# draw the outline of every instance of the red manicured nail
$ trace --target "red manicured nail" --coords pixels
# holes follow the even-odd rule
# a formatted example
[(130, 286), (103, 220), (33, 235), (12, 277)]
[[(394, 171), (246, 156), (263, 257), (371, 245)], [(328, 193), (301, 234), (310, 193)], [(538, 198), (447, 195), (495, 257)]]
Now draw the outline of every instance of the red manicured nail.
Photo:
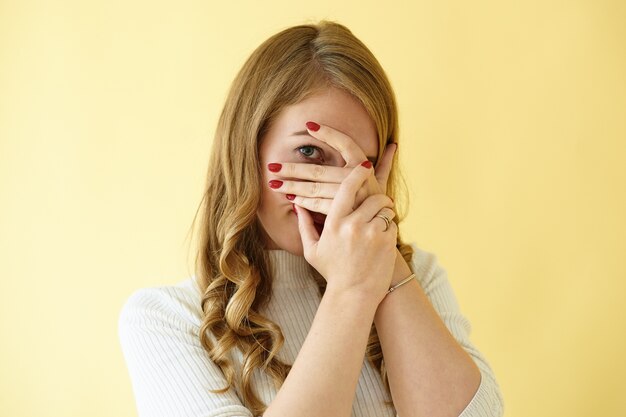
[(279, 180), (270, 180), (269, 182), (269, 186), (272, 188), (276, 189), (281, 187), (283, 183), (283, 181)]
[(368, 168), (368, 169), (372, 167), (372, 165), (371, 161), (367, 160), (365, 161), (361, 164), (361, 165), (366, 168)]
[(281, 170), (282, 166), (282, 164), (278, 163), (269, 163), (268, 165), (268, 169), (273, 172), (278, 172)]
[(320, 125), (314, 122), (310, 121), (309, 120), (306, 124), (307, 128), (315, 132), (319, 130), (320, 126)]
[(295, 199), (295, 195), (293, 194), (287, 194), (286, 197), (288, 200), (293, 200)]

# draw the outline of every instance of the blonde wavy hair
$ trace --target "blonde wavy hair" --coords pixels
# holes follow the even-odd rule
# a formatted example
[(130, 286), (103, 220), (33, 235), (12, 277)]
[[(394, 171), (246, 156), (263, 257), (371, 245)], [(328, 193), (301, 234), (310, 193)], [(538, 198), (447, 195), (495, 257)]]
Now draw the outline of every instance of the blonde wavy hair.
[[(267, 407), (256, 394), (251, 383), (254, 370), (258, 368), (268, 374), (278, 390), (287, 377), (292, 365), (281, 361), (277, 356), (285, 340), (280, 327), (261, 313), (272, 296), (272, 279), (268, 256), (264, 249), (262, 230), (257, 214), (263, 184), (258, 149), (259, 140), (268, 130), (283, 108), (296, 103), (329, 86), (342, 89), (358, 99), (376, 124), (379, 141), (376, 167), (387, 143), (397, 142), (398, 132), (397, 108), (393, 90), (381, 66), (369, 49), (344, 26), (330, 20), (322, 20), (315, 24), (303, 24), (285, 29), (267, 39), (252, 53), (234, 79), (218, 122), (212, 147), (204, 194), (193, 221), (192, 229), (201, 210), (201, 221), (195, 263), (195, 274), (202, 293), (201, 303), (203, 314), (200, 339), (210, 358), (222, 371), (228, 386), (211, 392), (222, 393), (233, 387), (245, 405), (255, 416), (263, 414)], [(398, 171), (396, 153), (388, 182), (387, 194), (394, 199), (397, 225), (405, 216), (404, 197), (408, 206), (408, 193), (399, 196), (398, 188), (400, 178), (406, 191), (406, 183)], [(390, 390), (381, 346), (373, 323), (366, 349), (366, 357), (379, 372), (390, 398)], [(411, 246), (403, 243), (398, 232), (397, 248), (409, 265), (413, 254)], [(240, 349), (243, 359), (240, 373), (235, 370), (231, 353), (232, 349)], [(326, 287), (324, 278), (309, 264), (322, 296)]]

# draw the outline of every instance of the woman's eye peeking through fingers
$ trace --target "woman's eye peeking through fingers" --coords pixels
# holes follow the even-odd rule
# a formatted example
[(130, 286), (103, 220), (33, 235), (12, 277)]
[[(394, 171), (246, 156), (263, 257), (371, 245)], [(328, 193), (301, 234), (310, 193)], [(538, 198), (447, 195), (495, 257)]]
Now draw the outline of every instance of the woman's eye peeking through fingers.
[[(323, 163), (323, 151), (319, 147), (312, 145), (303, 145), (296, 148), (297, 153), (299, 158), (307, 160), (319, 160)], [(311, 156), (317, 151), (321, 157), (315, 158)]]

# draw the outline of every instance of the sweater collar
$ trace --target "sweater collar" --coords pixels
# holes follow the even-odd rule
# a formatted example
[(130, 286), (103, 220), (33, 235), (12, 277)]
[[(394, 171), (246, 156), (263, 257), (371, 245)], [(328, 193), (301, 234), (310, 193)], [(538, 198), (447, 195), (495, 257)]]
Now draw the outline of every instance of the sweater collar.
[(270, 261), (272, 274), (274, 278), (272, 283), (276, 287), (281, 287), (301, 288), (308, 287), (312, 285), (316, 285), (308, 261), (302, 256), (296, 255), (281, 249), (264, 250), (268, 255)]

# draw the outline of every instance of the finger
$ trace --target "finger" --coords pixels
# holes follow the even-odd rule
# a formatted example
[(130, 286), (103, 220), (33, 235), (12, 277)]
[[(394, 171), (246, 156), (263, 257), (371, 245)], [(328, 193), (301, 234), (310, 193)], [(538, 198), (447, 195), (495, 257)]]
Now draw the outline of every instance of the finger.
[(326, 183), (303, 181), (280, 181), (283, 183), (277, 188), (270, 187), (271, 191), (289, 194), (293, 194), (308, 197), (333, 198), (336, 194), (339, 188), (340, 184)]
[(355, 203), (353, 207), (353, 209), (355, 209), (360, 206), (365, 199), (371, 194), (369, 190), (368, 189), (368, 185), (369, 179), (368, 177), (368, 182), (364, 185), (357, 191), (355, 199)]
[[(324, 198), (306, 197), (292, 194), (293, 198), (290, 200), (296, 204), (304, 207), (310, 211), (321, 213), (328, 215), (333, 200), (336, 194), (329, 198)], [(355, 198), (355, 202), (353, 206), (353, 210), (357, 208), (370, 194), (367, 190), (364, 184), (357, 192)], [(381, 193), (377, 189), (376, 194)]]
[(311, 215), (306, 208), (301, 207), (294, 204), (294, 208), (297, 212), (298, 224), (299, 230), (304, 252), (308, 254), (315, 246), (319, 240), (320, 237), (316, 229), (315, 229)]
[[(369, 178), (366, 186), (367, 194), (366, 196), (381, 193), (386, 194), (388, 177), (391, 169), (393, 157), (395, 152), (395, 148), (391, 153), (390, 148), (398, 147), (396, 143), (393, 144), (388, 144), (382, 157), (381, 162), (377, 168), (375, 168), (375, 175)], [(387, 162), (382, 161), (384, 157)]]
[(383, 193), (386, 192), (388, 179), (392, 167), (393, 159), (397, 150), (397, 146), (396, 142), (391, 144), (387, 144), (385, 151), (378, 166), (376, 167), (375, 172), (375, 176)]
[(369, 168), (362, 165), (363, 164), (358, 164), (341, 184), (330, 208), (328, 216), (328, 221), (334, 221), (330, 219), (338, 219), (348, 215), (353, 211), (354, 204), (357, 191), (370, 176), (373, 172), (371, 165)]
[(307, 125), (307, 130), (311, 136), (326, 143), (338, 151), (346, 162), (346, 166), (353, 167), (359, 164), (367, 158), (363, 151), (351, 137), (335, 129), (325, 125), (319, 124), (319, 130), (315, 131), (311, 130)]
[(384, 215), (390, 220), (394, 219), (397, 215), (393, 208), (385, 207), (378, 213)]
[[(369, 222), (370, 224), (376, 222), (382, 225), (381, 231), (388, 231), (393, 226), (397, 227), (397, 224), (392, 219), (397, 215), (392, 209), (385, 207), (378, 212)], [(389, 226), (387, 226), (387, 222), (378, 215), (386, 217), (389, 221)]]
[(296, 195), (292, 201), (295, 205), (301, 206), (312, 212), (322, 213), (328, 215), (333, 199), (331, 198), (318, 198), (304, 197)]
[(341, 183), (352, 169), (327, 165), (322, 165), (307, 163), (283, 163), (273, 163), (271, 172), (278, 177), (299, 179), (323, 182), (332, 183)]
[[(391, 210), (394, 206), (394, 202), (385, 194), (374, 194), (366, 198), (363, 202), (349, 217), (354, 217), (358, 223), (368, 223), (378, 214), (384, 209), (387, 208)], [(392, 217), (387, 217), (391, 220)]]

